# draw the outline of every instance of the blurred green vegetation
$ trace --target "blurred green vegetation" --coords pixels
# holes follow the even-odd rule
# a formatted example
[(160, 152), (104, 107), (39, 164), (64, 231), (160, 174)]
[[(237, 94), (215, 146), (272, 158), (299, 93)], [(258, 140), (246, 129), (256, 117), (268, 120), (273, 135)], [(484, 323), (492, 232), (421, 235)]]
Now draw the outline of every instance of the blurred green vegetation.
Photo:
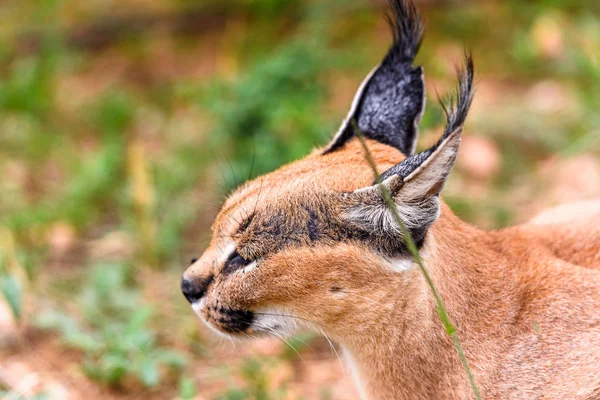
[[(187, 2), (175, 1), (74, 2), (73, 0), (4, 2), (0, 9), (4, 23), (0, 32), (0, 291), (23, 330), (39, 325), (59, 333), (62, 343), (79, 353), (82, 372), (92, 380), (123, 390), (123, 381), (138, 380), (150, 394), (159, 385), (172, 397), (191, 398), (202, 392), (204, 383), (181, 372), (215, 356), (189, 320), (193, 318), (178, 290), (179, 274), (189, 258), (203, 251), (212, 219), (223, 196), (245, 180), (274, 169), (326, 143), (342, 120), (361, 79), (385, 52), (390, 40), (382, 18), (383, 2), (241, 0), (226, 8), (218, 1)], [(450, 87), (463, 45), (471, 49), (478, 68), (479, 90), (465, 136), (480, 138), (500, 159), (485, 175), (460, 162), (444, 198), (461, 218), (491, 229), (524, 219), (518, 210), (547, 195), (543, 172), (546, 163), (600, 154), (600, 7), (597, 2), (548, 0), (535, 3), (509, 0), (494, 2), (428, 2), (420, 6), (428, 27), (418, 62), (425, 66), (429, 105), (421, 124), (421, 147), (437, 138), (443, 119), (435, 96)], [(226, 386), (216, 398), (281, 398), (286, 389), (265, 387), (265, 359), (243, 361), (231, 374), (242, 377)], [(176, 29), (187, 13), (198, 19), (188, 32)], [(295, 363), (296, 352), (280, 354), (280, 362)], [(303, 351), (305, 337), (291, 339)], [(194, 361), (182, 354), (201, 354)], [(110, 25), (117, 18), (127, 23)]]
[(124, 381), (131, 377), (148, 387), (154, 387), (160, 383), (164, 367), (180, 370), (187, 364), (183, 355), (176, 351), (163, 348), (156, 344), (156, 335), (148, 325), (152, 316), (152, 311), (148, 306), (141, 303), (136, 293), (126, 286), (127, 277), (132, 271), (125, 266), (118, 264), (103, 264), (94, 266), (81, 291), (72, 297), (72, 302), (78, 306), (71, 314), (82, 316), (81, 320), (65, 313), (55, 310), (41, 313), (36, 321), (39, 327), (46, 329), (52, 329), (59, 332), (67, 346), (82, 351), (85, 355), (82, 365), (83, 371), (90, 378), (113, 387), (121, 387)]

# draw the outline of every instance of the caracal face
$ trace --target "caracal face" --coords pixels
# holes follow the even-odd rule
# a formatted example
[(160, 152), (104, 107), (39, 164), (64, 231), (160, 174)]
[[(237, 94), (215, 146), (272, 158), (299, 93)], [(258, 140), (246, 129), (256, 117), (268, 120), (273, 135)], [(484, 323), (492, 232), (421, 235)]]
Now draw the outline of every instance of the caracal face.
[(455, 104), (449, 107), (446, 128), (437, 144), (415, 155), (418, 123), (425, 105), (423, 70), (411, 64), (421, 42), (422, 28), (413, 6), (394, 0), (391, 21), (395, 41), (384, 59), (367, 77), (360, 86), (347, 116), (331, 143), (304, 158), (245, 184), (228, 198), (214, 223), (212, 241), (203, 255), (188, 268), (182, 279), (182, 290), (198, 316), (215, 331), (233, 337), (288, 334), (298, 329), (311, 329), (342, 340), (381, 316), (381, 307), (401, 307), (402, 296), (389, 298), (378, 294), (391, 284), (408, 298), (414, 291), (414, 277), (419, 274), (412, 262), (399, 225), (386, 204), (372, 168), (367, 160), (363, 143), (368, 147), (385, 188), (392, 197), (403, 223), (420, 249), (427, 244), (429, 227), (440, 216), (439, 194), (454, 163), (462, 129), (472, 98), (473, 64), (467, 56), (465, 69), (459, 78), (459, 87)]
[[(374, 175), (364, 157), (364, 151), (356, 139), (342, 150), (325, 155), (316, 152), (301, 160), (247, 183), (228, 198), (214, 224), (212, 240), (204, 255), (187, 270), (184, 277), (195, 285), (204, 287), (205, 292), (200, 299), (192, 299), (192, 307), (201, 319), (218, 332), (236, 336), (248, 334), (290, 332), (300, 326), (309, 325), (313, 328), (334, 334), (337, 326), (346, 326), (346, 315), (357, 321), (360, 317), (364, 298), (393, 273), (392, 267), (387, 271), (380, 268), (382, 255), (368, 244), (371, 235), (346, 217), (352, 204), (347, 200), (353, 191), (373, 184)], [(371, 150), (376, 156), (383, 171), (404, 158), (400, 151), (372, 142)]]

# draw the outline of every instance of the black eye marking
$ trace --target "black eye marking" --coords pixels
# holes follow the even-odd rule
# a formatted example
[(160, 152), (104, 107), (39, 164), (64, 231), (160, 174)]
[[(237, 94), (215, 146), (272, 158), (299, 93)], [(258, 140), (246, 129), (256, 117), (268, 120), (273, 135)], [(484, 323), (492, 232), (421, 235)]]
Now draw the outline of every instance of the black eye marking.
[(229, 257), (226, 261), (222, 270), (222, 274), (226, 275), (230, 274), (247, 265), (252, 261), (244, 259), (242, 256), (240, 256), (236, 249)]
[(195, 263), (198, 259), (197, 257), (192, 257), (190, 261), (190, 265)]
[(307, 227), (309, 238), (312, 242), (318, 239), (319, 235), (318, 221), (318, 217), (315, 212), (308, 208), (307, 207), (307, 211), (309, 215), (309, 219), (308, 222)]
[(243, 221), (240, 225), (237, 232), (240, 233), (244, 232), (247, 229), (251, 223), (254, 217), (254, 214), (252, 214)]

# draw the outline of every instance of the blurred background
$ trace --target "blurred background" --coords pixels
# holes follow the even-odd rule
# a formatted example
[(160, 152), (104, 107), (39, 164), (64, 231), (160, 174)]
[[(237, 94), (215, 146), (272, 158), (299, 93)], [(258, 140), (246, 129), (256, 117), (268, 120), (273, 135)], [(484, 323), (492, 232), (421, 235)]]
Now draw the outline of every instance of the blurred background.
[[(315, 335), (297, 335), (283, 343), (274, 338), (241, 345), (210, 335), (193, 314), (179, 290), (180, 276), (192, 256), (199, 256), (208, 243), (210, 225), (226, 194), (247, 178), (269, 171), (328, 142), (344, 115), (361, 80), (386, 52), (392, 38), (383, 16), (387, 4), (382, 0), (203, 0), (192, 2), (177, 0), (8, 0), (0, 2), (0, 347), (0, 398), (18, 399), (357, 399), (350, 377), (327, 340)], [(464, 46), (472, 50), (478, 71), (476, 100), (466, 126), (458, 164), (443, 197), (460, 217), (482, 228), (495, 228), (526, 221), (543, 207), (600, 195), (600, 4), (596, 1), (424, 0), (416, 2), (428, 27), (417, 62), (425, 67), (428, 107), (421, 123), (420, 148), (433, 144), (442, 130), (443, 114), (437, 100), (455, 86), (455, 65), (461, 61)]]

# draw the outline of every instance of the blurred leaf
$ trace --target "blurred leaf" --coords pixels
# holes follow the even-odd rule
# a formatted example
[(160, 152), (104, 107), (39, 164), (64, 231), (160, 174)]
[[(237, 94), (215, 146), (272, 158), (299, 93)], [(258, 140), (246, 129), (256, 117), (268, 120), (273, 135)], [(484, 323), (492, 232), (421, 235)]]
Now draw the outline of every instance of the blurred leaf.
[(133, 314), (132, 314), (126, 327), (126, 333), (134, 333), (140, 331), (143, 327), (149, 320), (152, 314), (152, 310), (148, 307), (145, 307), (135, 311)]
[(95, 111), (95, 122), (105, 136), (105, 139), (111, 138), (118, 139), (128, 128), (133, 120), (134, 114), (134, 101), (126, 91), (115, 91), (107, 94), (98, 105)]
[(249, 393), (242, 389), (236, 388), (229, 388), (224, 394), (218, 397), (218, 399), (223, 400), (245, 400), (251, 398), (252, 398)]
[(125, 378), (132, 363), (131, 360), (116, 352), (110, 352), (101, 356), (98, 380), (106, 382), (111, 385), (117, 385)]
[(179, 381), (179, 397), (183, 400), (191, 400), (195, 398), (197, 394), (197, 390), (196, 385), (193, 379), (186, 377), (182, 377)]
[(156, 358), (159, 362), (172, 367), (176, 368), (180, 368), (184, 367), (187, 363), (186, 359), (180, 352), (176, 351), (162, 350), (156, 354)]
[(27, 277), (31, 282), (36, 276), (35, 272), (37, 272), (36, 268), (36, 264), (34, 263), (33, 256), (32, 252), (19, 251), (17, 255), (19, 260), (19, 264), (22, 266), (26, 274)]
[(17, 279), (13, 276), (9, 275), (5, 275), (0, 277), (1, 281), (0, 289), (12, 312), (14, 317), (18, 321), (21, 317), (22, 305), (21, 301), (22, 297), (22, 289), (21, 285)]
[(156, 363), (151, 361), (147, 361), (141, 366), (140, 373), (140, 377), (142, 381), (146, 386), (153, 387), (157, 385), (160, 380), (158, 368)]

